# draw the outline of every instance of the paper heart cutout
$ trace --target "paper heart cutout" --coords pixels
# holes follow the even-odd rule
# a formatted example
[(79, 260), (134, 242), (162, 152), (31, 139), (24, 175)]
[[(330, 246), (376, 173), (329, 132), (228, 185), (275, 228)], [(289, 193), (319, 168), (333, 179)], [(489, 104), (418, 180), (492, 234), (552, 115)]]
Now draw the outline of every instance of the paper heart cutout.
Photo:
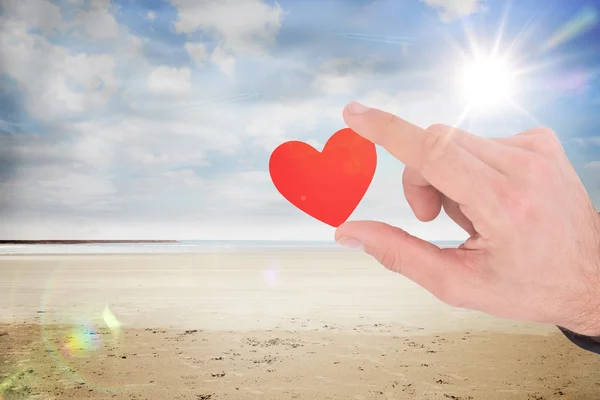
[(374, 144), (360, 136), (349, 128), (345, 128), (338, 131), (330, 137), (321, 152), (301, 141), (289, 141), (278, 146), (270, 156), (269, 169), (272, 181), (279, 192), (292, 204), (310, 216), (333, 227), (337, 227), (347, 220), (363, 198), (373, 179), (377, 162), (377, 152)]

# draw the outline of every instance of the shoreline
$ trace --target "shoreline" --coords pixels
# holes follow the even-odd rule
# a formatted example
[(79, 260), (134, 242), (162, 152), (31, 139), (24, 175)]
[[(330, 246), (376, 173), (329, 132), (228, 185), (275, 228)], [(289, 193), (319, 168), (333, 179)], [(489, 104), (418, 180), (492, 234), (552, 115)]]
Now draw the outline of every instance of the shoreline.
[(177, 243), (180, 241), (174, 240), (0, 240), (0, 245), (36, 245), (41, 244), (45, 245), (62, 244), (120, 244), (129, 243), (133, 244), (156, 243)]
[(301, 255), (361, 255), (365, 253), (359, 250), (340, 247), (332, 246), (328, 248), (316, 247), (312, 248), (308, 247), (276, 247), (254, 248), (212, 248), (202, 249), (186, 252), (180, 250), (169, 252), (142, 251), (120, 252), (67, 252), (63, 253), (47, 252), (25, 253), (18, 252), (14, 253), (0, 253), (0, 259), (10, 257), (14, 258), (41, 257), (65, 257), (80, 256), (84, 257), (91, 256), (121, 257), (136, 256), (145, 256), (150, 257), (154, 256), (165, 257), (189, 257), (207, 255), (259, 255), (263, 254), (274, 255), (288, 255), (292, 256)]

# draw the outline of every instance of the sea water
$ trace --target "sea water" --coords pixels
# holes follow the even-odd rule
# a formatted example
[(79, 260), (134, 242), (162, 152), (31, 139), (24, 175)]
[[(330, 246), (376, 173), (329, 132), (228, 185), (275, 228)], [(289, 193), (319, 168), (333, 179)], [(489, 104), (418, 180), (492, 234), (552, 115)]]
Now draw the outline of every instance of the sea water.
[[(224, 252), (265, 251), (295, 251), (309, 250), (327, 252), (343, 249), (333, 241), (255, 241), (251, 240), (243, 241), (208, 240), (183, 240), (175, 242), (155, 243), (96, 243), (74, 244), (14, 244), (0, 245), (0, 255), (35, 254), (137, 254), (152, 253), (163, 254)], [(462, 241), (434, 241), (433, 243), (441, 247), (457, 247)]]

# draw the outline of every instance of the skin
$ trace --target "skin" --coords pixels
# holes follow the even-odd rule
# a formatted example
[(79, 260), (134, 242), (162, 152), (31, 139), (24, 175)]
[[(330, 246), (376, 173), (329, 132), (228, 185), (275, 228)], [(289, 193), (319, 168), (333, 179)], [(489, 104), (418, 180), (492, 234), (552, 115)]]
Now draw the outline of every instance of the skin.
[(448, 305), (481, 311), (502, 318), (553, 324), (587, 336), (600, 336), (600, 217), (576, 172), (570, 163), (556, 135), (547, 128), (536, 128), (507, 138), (483, 138), (442, 124), (423, 129), (391, 114), (351, 102), (344, 110), (343, 116), (348, 126), (360, 135), (385, 149), (405, 165), (402, 181), (406, 198), (416, 217), (424, 222), (434, 220), (443, 208), (450, 218), (465, 230), (471, 237), (458, 248), (440, 248), (383, 222), (369, 221), (350, 221), (340, 226), (335, 233), (336, 241), (342, 245), (362, 248), (387, 268), (408, 277)]

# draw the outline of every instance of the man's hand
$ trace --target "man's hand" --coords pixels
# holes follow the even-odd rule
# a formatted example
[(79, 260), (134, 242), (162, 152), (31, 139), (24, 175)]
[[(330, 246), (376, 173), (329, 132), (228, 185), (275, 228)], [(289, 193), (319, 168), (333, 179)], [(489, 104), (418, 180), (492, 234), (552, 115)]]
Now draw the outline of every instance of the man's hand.
[(417, 218), (423, 221), (431, 221), (437, 217), (443, 207), (447, 214), (469, 234), (470, 238), (457, 249), (442, 249), (385, 223), (369, 221), (346, 222), (336, 230), (336, 241), (346, 245), (360, 245), (387, 268), (400, 273), (424, 287), (447, 304), (478, 310), (500, 317), (555, 324), (584, 335), (600, 337), (600, 219), (580, 179), (568, 160), (556, 135), (548, 129), (538, 128), (508, 138), (486, 139), (446, 126), (436, 125), (424, 130), (393, 115), (352, 102), (344, 111), (344, 118), (348, 126), (365, 138), (384, 148), (404, 164), (403, 185), (406, 198)]

